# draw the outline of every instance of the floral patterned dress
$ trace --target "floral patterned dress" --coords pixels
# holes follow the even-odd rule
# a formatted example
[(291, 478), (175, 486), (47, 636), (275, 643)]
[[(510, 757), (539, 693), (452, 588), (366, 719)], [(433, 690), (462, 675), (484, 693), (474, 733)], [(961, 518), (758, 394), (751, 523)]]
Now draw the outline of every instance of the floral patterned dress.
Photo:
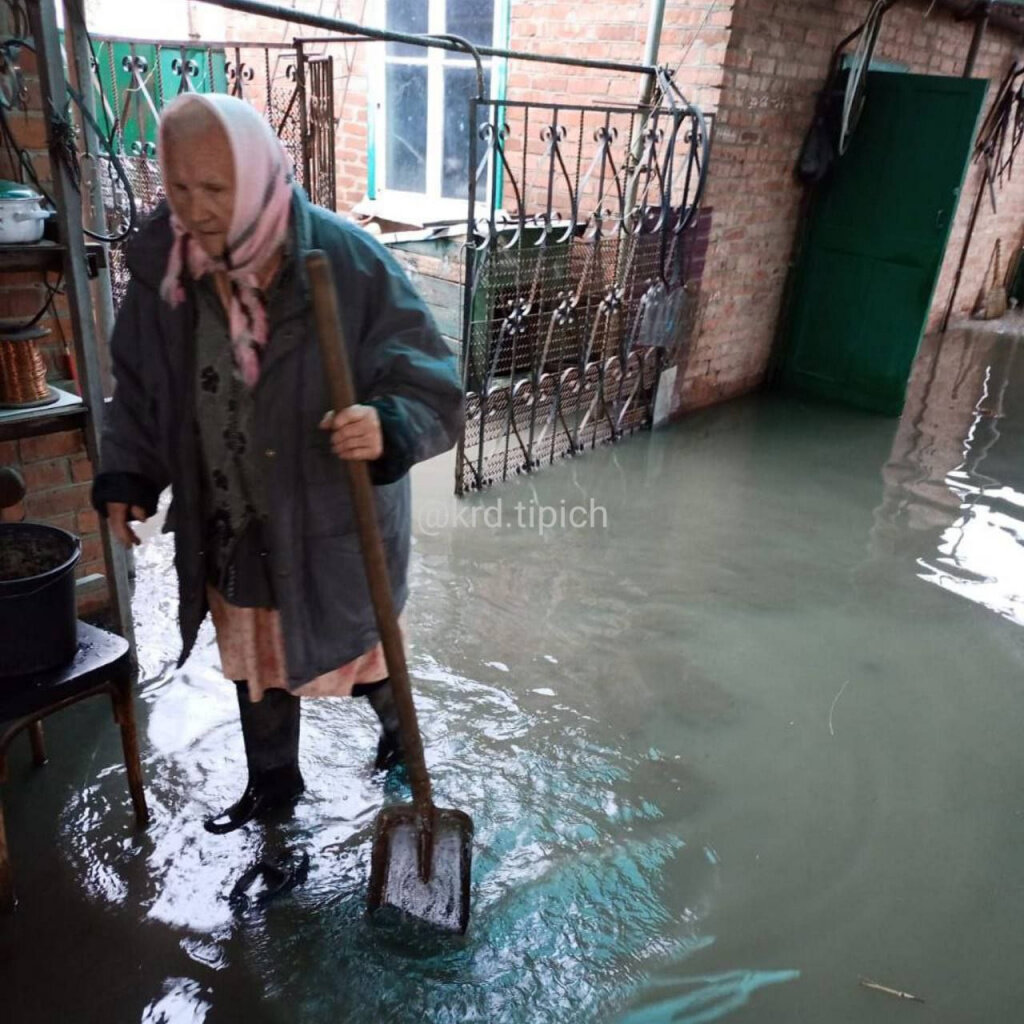
[[(204, 497), (207, 527), (207, 591), (224, 676), (234, 681), (247, 680), (251, 699), (258, 702), (266, 688), (288, 688), (280, 617), (274, 605), (272, 578), (268, 567), (262, 525), (266, 514), (261, 475), (250, 442), (254, 397), (235, 371), (224, 308), (211, 280), (204, 279), (198, 283), (197, 362), (196, 414), (204, 465)], [(354, 686), (384, 680), (388, 674), (381, 643), (361, 655), (291, 692), (298, 696), (351, 696)], [(286, 258), (275, 285), (295, 269)], [(275, 286), (270, 295), (271, 311)]]

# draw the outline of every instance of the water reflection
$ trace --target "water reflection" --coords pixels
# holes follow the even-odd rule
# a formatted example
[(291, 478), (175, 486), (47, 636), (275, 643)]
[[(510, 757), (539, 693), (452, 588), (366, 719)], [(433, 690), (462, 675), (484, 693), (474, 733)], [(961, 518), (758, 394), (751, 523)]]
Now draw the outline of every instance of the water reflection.
[(1015, 317), (999, 323), (968, 326), (926, 339), (908, 390), (907, 404), (884, 473), (885, 497), (875, 516), (874, 549), (891, 555), (905, 549), (916, 559), (920, 579), (985, 607), (1018, 624), (1024, 624), (1024, 599), (1020, 582), (1024, 575), (1024, 470), (1019, 455), (1024, 434), (1024, 359), (1017, 358), (1024, 336), (1024, 319)]
[(707, 1024), (720, 1020), (747, 1006), (754, 994), (761, 988), (798, 980), (800, 971), (738, 971), (715, 975), (660, 979), (656, 987), (657, 999), (626, 1013), (615, 1024)]
[[(1024, 775), (1015, 727), (1021, 654), (1013, 645), (1019, 620), (1022, 400), (1014, 341), (980, 330), (926, 342), (901, 422), (767, 399), (714, 410), (677, 430), (583, 458), (525, 482), (514, 498), (542, 505), (593, 498), (608, 509), (607, 531), (449, 530), (416, 537), (408, 652), (439, 804), (466, 809), (476, 822), (472, 925), (466, 939), (439, 943), (370, 928), (363, 919), (372, 822), (382, 802), (408, 798), (406, 787), (371, 776), (375, 717), (358, 702), (307, 702), (301, 756), (309, 792), (284, 827), (209, 837), (201, 819), (238, 796), (245, 777), (233, 692), (220, 679), (209, 631), (184, 671), (171, 670), (176, 651), (169, 538), (158, 536), (140, 551), (136, 613), (144, 675), (139, 704), (152, 828), (136, 837), (114, 735), (82, 742), (82, 767), (63, 805), (60, 848), (91, 908), (171, 945), (150, 964), (143, 1006), (151, 1021), (237, 1021), (244, 997), (266, 1006), (267, 1019), (592, 1024), (719, 1020), (739, 1011), (757, 1019), (801, 1020), (811, 999), (830, 999), (822, 1019), (877, 1021), (878, 1005), (855, 986), (861, 971), (928, 995), (949, 993), (948, 921), (965, 932), (957, 952), (986, 983), (989, 1003), (971, 993), (942, 1020), (1009, 1019), (999, 998), (1020, 974), (1010, 950), (1020, 922), (1004, 899), (976, 908), (1019, 874), (1018, 801), (993, 798), (995, 781)], [(253, 861), (287, 847), (310, 851), (309, 880), (267, 909), (234, 913), (226, 896)], [(986, 873), (975, 887), (947, 884), (981, 866)], [(431, 486), (447, 501), (447, 466)], [(970, 707), (960, 698), (966, 673), (973, 676)]]
[(203, 1024), (211, 1007), (208, 998), (209, 994), (199, 983), (183, 978), (172, 978), (165, 982), (163, 995), (151, 1003), (144, 1011), (140, 1024)]
[[(245, 771), (233, 692), (220, 678), (209, 634), (183, 672), (167, 672), (173, 641), (167, 621), (170, 539), (157, 537), (143, 550), (135, 602), (146, 680), (141, 691), (146, 714), (145, 771), (153, 824), (130, 843), (109, 827), (125, 801), (117, 767), (73, 797), (65, 811), (63, 835), (84, 888), (98, 901), (135, 907), (143, 917), (181, 932), (181, 946), (201, 973), (209, 969), (254, 975), (269, 1000), (281, 999), (301, 1021), (342, 1019), (518, 1022), (553, 1019), (593, 1024), (640, 985), (653, 964), (676, 961), (709, 940), (701, 931), (721, 863), (708, 845), (688, 844), (683, 817), (695, 798), (695, 780), (677, 756), (619, 745), (592, 717), (559, 696), (566, 680), (555, 655), (530, 654), (540, 686), (508, 687), (510, 665), (496, 658), (480, 659), (478, 678), (467, 677), (413, 643), (410, 662), (437, 802), (468, 810), (475, 820), (472, 924), (467, 940), (442, 944), (374, 930), (363, 920), (372, 823), (382, 801), (409, 798), (400, 780), (385, 785), (369, 771), (376, 721), (362, 702), (305, 702), (301, 757), (308, 790), (292, 821), (279, 829), (252, 829), (213, 838), (202, 829), (202, 817), (237, 796)], [(254, 860), (285, 847), (308, 850), (313, 859), (307, 883), (267, 909), (236, 913), (226, 899), (235, 881)], [(419, 595), (409, 632), (436, 636), (438, 610), (460, 605), (443, 597), (463, 581), (458, 569), (422, 553), (414, 569)], [(195, 982), (171, 987), (146, 1010), (146, 1022), (202, 1021), (205, 1003)], [(506, 563), (495, 563), (494, 575), (473, 573), (476, 599), (507, 605)], [(599, 633), (628, 608), (612, 595), (595, 603), (587, 632)], [(564, 601), (572, 601), (579, 581), (566, 573)]]

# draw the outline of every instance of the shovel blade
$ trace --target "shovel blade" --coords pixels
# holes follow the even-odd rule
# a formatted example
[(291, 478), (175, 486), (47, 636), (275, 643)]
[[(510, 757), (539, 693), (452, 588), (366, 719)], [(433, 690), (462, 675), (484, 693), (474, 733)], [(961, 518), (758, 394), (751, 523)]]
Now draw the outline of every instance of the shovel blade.
[(420, 820), (412, 805), (397, 805), (382, 810), (377, 819), (372, 853), (368, 903), (368, 912), (376, 919), (413, 919), (446, 931), (464, 934), (469, 922), (470, 882), (473, 824), (467, 814), (457, 810), (434, 808), (432, 855), (428, 880), (424, 880), (420, 862)]

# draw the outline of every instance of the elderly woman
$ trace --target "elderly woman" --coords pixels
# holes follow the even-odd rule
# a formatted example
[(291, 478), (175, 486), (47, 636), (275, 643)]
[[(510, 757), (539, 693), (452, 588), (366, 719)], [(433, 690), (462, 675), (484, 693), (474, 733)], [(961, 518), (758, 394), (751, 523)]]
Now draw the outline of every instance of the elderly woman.
[[(404, 605), (410, 538), (409, 467), (452, 446), (461, 424), (462, 397), (455, 359), (393, 257), (361, 229), (310, 203), (292, 181), (289, 157), (265, 120), (250, 105), (228, 96), (184, 94), (167, 106), (160, 124), (159, 152), (168, 200), (145, 222), (127, 250), (132, 280), (111, 341), (116, 390), (105, 421), (101, 465), (92, 498), (122, 544), (140, 543), (129, 523), (152, 516), (163, 488), (173, 489), (167, 528), (174, 531), (183, 664), (208, 611), (212, 615), (224, 675), (236, 684), (249, 781), (239, 801), (205, 823), (211, 833), (229, 832), (265, 812), (292, 806), (305, 788), (297, 761), (301, 697), (366, 695), (382, 722), (375, 766), (385, 769), (401, 760), (396, 714), (364, 573), (343, 460), (368, 461), (396, 605)], [(302, 254), (322, 249), (330, 261), (360, 404), (334, 415), (320, 359)]]

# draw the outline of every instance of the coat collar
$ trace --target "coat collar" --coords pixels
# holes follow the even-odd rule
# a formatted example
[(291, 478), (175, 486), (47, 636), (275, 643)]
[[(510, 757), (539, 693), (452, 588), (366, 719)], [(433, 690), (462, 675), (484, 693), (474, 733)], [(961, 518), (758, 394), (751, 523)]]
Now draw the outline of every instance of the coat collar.
[[(173, 231), (170, 224), (170, 210), (165, 198), (143, 220), (135, 234), (125, 247), (126, 262), (133, 278), (158, 292), (166, 270), (173, 238)], [(297, 247), (297, 265), (300, 271), (297, 278), (308, 301), (308, 281), (301, 255), (311, 248), (311, 233), (310, 204), (303, 191), (297, 184), (293, 184), (292, 207), (293, 238)]]
[[(288, 282), (283, 291), (272, 298), (270, 311), (272, 330), (278, 325), (283, 325), (283, 330), (276, 331), (266, 351), (261, 369), (261, 378), (283, 357), (306, 339), (306, 332), (302, 321), (311, 305), (309, 281), (304, 258), (313, 245), (310, 205), (303, 191), (293, 184), (290, 266), (288, 270)], [(166, 268), (173, 239), (169, 207), (164, 199), (145, 220), (126, 248), (126, 262), (134, 280), (158, 293)], [(165, 316), (180, 318), (181, 326), (194, 325), (194, 299), (188, 287), (185, 306), (173, 311), (158, 298)], [(176, 354), (184, 359), (185, 349)]]

